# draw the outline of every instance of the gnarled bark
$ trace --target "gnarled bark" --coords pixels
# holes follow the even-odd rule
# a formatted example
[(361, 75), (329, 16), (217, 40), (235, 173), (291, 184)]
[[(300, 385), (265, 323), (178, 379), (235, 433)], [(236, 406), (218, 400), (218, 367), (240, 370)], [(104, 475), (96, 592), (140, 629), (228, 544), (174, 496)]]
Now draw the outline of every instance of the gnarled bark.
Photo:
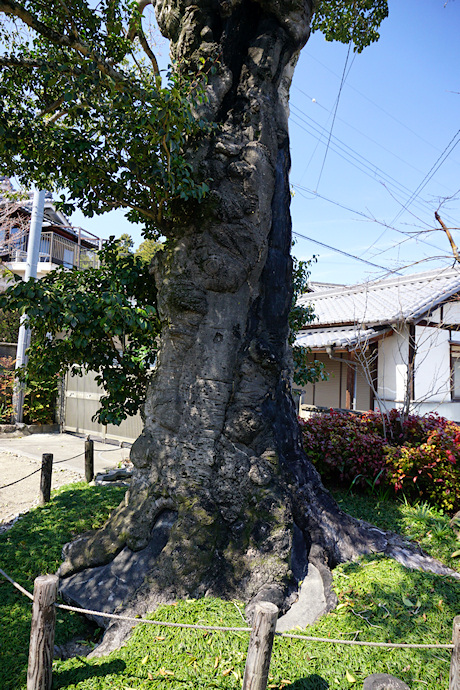
[[(390, 549), (388, 536), (340, 512), (304, 454), (290, 391), (291, 358), (287, 342), (291, 289), (291, 241), (287, 96), (295, 59), (308, 37), (311, 0), (223, 0), (217, 5), (201, 0), (191, 5), (180, 0), (156, 1), (156, 11), (161, 30), (172, 42), (172, 54), (179, 63), (195, 64), (200, 57), (220, 55), (220, 67), (209, 83), (209, 100), (201, 113), (220, 124), (216, 134), (200, 144), (194, 160), (197, 173), (213, 180), (210, 198), (198, 207), (179, 209), (177, 226), (167, 229), (168, 249), (155, 254), (154, 272), (163, 327), (158, 364), (145, 407), (145, 430), (133, 446), (131, 457), (136, 470), (125, 501), (96, 536), (79, 540), (68, 548), (61, 575), (109, 562), (125, 545), (135, 552), (147, 547), (156, 521), (165, 510), (176, 512), (168, 541), (135, 597), (137, 611), (181, 596), (220, 595), (270, 599), (283, 608), (308, 558), (328, 567), (361, 554)], [(302, 565), (293, 573), (293, 562)]]

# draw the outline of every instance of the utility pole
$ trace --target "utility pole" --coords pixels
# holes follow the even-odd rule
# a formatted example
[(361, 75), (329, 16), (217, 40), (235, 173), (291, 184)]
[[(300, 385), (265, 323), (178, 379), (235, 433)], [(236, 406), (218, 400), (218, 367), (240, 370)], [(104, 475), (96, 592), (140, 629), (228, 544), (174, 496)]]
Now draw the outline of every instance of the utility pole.
[[(44, 211), (45, 195), (45, 191), (34, 190), (30, 229), (28, 239), (26, 266), (24, 280), (26, 281), (31, 278), (35, 280), (37, 276), (37, 268)], [(27, 314), (22, 314), (20, 322), (16, 360), (16, 369), (27, 364), (26, 351), (30, 343), (30, 330), (28, 327), (28, 319)], [(16, 423), (21, 423), (23, 420), (24, 386), (16, 379), (13, 401), (14, 411), (14, 418)]]

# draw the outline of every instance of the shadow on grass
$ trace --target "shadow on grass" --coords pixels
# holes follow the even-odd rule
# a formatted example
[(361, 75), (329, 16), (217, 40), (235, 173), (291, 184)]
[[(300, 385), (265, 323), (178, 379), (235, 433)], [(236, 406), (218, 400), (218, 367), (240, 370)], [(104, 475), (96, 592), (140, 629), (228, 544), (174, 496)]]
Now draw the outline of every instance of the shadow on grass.
[[(35, 577), (50, 572), (55, 572), (59, 565), (63, 545), (79, 533), (102, 525), (110, 512), (122, 499), (124, 492), (116, 487), (90, 487), (84, 483), (60, 488), (46, 506), (32, 510), (23, 516), (8, 530), (0, 535), (0, 566), (14, 579), (31, 592)], [(0, 671), (0, 690), (18, 690), (25, 683), (31, 615), (31, 602), (9, 583), (0, 578)], [(56, 644), (62, 644), (77, 635), (84, 638), (91, 632), (87, 622), (77, 614), (61, 611), (58, 616), (56, 631)]]
[[(85, 659), (79, 658), (80, 667), (60, 671), (58, 670), (53, 672), (53, 689), (64, 688), (92, 678), (103, 677), (110, 675), (114, 676), (113, 680), (122, 675), (125, 670), (126, 666), (124, 661), (117, 659), (96, 665), (89, 664)], [(120, 681), (124, 684), (125, 680), (119, 678)]]
[(329, 683), (323, 678), (315, 673), (304, 678), (299, 679), (292, 684), (287, 686), (286, 690), (328, 690), (330, 687)]
[(371, 523), (382, 529), (400, 533), (404, 533), (405, 520), (402, 505), (394, 496), (387, 499), (383, 499), (379, 500), (377, 496), (361, 493), (352, 492), (342, 488), (327, 486), (334, 498), (343, 510), (353, 516)]

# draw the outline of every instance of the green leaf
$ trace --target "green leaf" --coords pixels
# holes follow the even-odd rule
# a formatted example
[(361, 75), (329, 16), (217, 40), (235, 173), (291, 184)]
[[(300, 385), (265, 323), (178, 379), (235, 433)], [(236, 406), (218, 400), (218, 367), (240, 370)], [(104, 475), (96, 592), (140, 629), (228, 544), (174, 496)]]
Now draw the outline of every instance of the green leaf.
[(409, 608), (413, 608), (417, 605), (416, 604), (412, 602), (412, 601), (405, 597), (402, 597), (403, 604), (407, 607)]

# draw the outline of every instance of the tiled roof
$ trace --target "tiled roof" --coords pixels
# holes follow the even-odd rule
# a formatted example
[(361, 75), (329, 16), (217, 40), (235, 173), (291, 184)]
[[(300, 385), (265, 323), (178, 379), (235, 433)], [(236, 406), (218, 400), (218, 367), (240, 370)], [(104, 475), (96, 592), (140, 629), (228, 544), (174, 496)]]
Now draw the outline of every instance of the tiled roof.
[(382, 328), (378, 330), (371, 328), (364, 329), (351, 326), (353, 327), (319, 328), (301, 332), (296, 339), (295, 343), (300, 346), (309, 348), (313, 350), (319, 349), (323, 350), (327, 347), (332, 347), (340, 349), (353, 349), (358, 343), (365, 345), (374, 338), (382, 335), (390, 330), (389, 328)]
[(460, 268), (440, 269), (407, 276), (400, 276), (353, 286), (343, 287), (302, 295), (297, 302), (302, 305), (313, 305), (316, 318), (311, 325), (355, 324), (370, 327), (407, 321), (412, 322), (421, 318), (460, 290)]
[(312, 281), (308, 283), (308, 287), (310, 292), (319, 292), (346, 287), (344, 284), (340, 284), (332, 283), (320, 282)]

